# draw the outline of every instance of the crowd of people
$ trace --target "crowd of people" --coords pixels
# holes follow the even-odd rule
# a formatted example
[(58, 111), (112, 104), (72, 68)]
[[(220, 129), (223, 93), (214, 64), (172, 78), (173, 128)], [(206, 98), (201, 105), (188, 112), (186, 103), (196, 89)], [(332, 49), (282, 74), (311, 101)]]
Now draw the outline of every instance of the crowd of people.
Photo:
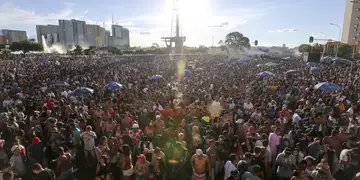
[[(356, 66), (337, 66), (326, 64), (309, 64), (297, 58), (282, 60), (276, 58), (250, 57), (239, 60), (220, 55), (204, 55), (117, 57), (79, 57), (51, 55), (32, 55), (5, 60), (0, 60), (0, 179), (47, 180), (187, 180), (338, 180), (360, 179), (360, 95), (360, 69)], [(318, 82), (333, 82), (341, 85), (342, 90), (328, 91), (315, 88)], [(119, 86), (106, 86), (112, 82), (117, 82)], [(260, 72), (265, 72), (267, 76), (259, 75)], [(312, 70), (311, 66), (318, 66), (316, 70)]]

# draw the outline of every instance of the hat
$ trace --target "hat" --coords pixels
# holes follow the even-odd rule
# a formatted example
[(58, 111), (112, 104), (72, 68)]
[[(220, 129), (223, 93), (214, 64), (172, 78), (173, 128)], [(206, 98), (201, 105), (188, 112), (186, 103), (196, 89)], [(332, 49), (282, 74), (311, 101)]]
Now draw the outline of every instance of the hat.
[(203, 153), (204, 152), (200, 149), (197, 149), (196, 151), (196, 155), (202, 155)]
[(41, 142), (40, 138), (36, 137), (35, 136), (32, 140), (32, 144), (34, 144), (35, 145), (40, 143)]
[(20, 150), (20, 146), (16, 145), (14, 145), (11, 149), (12, 153), (13, 152), (17, 150)]
[(136, 157), (139, 159), (145, 159), (145, 155), (143, 154), (141, 154)]
[(135, 129), (139, 128), (139, 125), (135, 123), (135, 124), (132, 125), (132, 128)]

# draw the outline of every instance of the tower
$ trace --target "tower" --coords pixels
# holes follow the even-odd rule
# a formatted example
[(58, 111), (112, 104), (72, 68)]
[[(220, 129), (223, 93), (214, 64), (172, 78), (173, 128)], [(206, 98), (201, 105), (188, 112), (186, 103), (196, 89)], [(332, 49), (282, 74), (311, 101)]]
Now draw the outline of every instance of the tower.
[[(183, 50), (183, 44), (186, 39), (186, 37), (180, 36), (180, 28), (179, 17), (178, 4), (178, 0), (173, 0), (172, 18), (171, 27), (171, 32), (170, 37), (164, 37), (160, 38), (163, 39), (165, 41), (166, 45), (169, 49), (169, 52), (172, 53), (178, 54), (182, 54)], [(175, 47), (174, 49), (172, 48), (173, 44), (174, 42)]]

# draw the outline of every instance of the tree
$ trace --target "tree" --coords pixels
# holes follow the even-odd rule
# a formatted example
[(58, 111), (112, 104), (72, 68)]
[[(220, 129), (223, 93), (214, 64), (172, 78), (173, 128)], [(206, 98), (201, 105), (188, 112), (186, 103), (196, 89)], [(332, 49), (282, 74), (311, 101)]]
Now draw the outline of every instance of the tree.
[(250, 46), (250, 42), (249, 38), (245, 37), (242, 33), (236, 32), (232, 32), (228, 34), (227, 34), (225, 38), (225, 45), (226, 45), (231, 48), (236, 49), (240, 49), (249, 48)]
[(43, 51), (43, 45), (39, 43), (35, 42), (30, 42), (32, 41), (24, 40), (26, 41), (17, 42), (13, 42), (9, 47), (11, 51), (23, 51), (24, 54), (31, 51)]
[(312, 51), (310, 52), (321, 53), (322, 53), (324, 49), (324, 45), (322, 44), (315, 43), (312, 47)]
[(311, 50), (311, 45), (307, 44), (301, 44), (299, 47), (299, 52), (303, 53), (304, 52), (310, 52)]
[(83, 53), (86, 55), (95, 55), (95, 51), (96, 47), (95, 46), (91, 46), (87, 49), (83, 50)]
[(341, 44), (339, 47), (338, 52), (338, 56), (344, 58), (348, 58), (352, 57), (353, 49), (354, 48), (350, 45), (345, 44)]
[(74, 50), (74, 54), (77, 55), (82, 55), (83, 50), (81, 46), (77, 45), (76, 45)]

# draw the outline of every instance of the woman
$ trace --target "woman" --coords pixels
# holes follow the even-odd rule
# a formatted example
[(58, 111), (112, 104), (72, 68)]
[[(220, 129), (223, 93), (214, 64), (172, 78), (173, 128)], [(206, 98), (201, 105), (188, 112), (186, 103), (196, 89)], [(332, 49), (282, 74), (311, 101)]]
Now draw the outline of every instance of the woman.
[(165, 164), (161, 157), (158, 157), (155, 162), (155, 165), (153, 166), (154, 170), (154, 174), (153, 179), (156, 180), (165, 180), (166, 178), (166, 174), (165, 176), (166, 169)]
[(198, 148), (202, 143), (201, 134), (200, 136), (199, 127), (197, 126), (193, 126), (192, 129), (192, 138), (193, 146), (194, 148)]
[(152, 120), (151, 120), (148, 125), (149, 126), (145, 127), (145, 131), (144, 131), (146, 136), (147, 136), (150, 141), (153, 140), (155, 130), (154, 125)]
[(150, 164), (146, 159), (145, 155), (141, 154), (140, 155), (136, 157), (138, 158), (135, 167), (136, 180), (148, 180), (149, 178), (149, 164)]
[(95, 180), (109, 180), (111, 179), (110, 174), (109, 170), (108, 172), (107, 157), (103, 155), (103, 156), (100, 157), (100, 160), (97, 166), (96, 171), (96, 176)]
[(123, 180), (131, 180), (134, 172), (133, 165), (132, 166), (131, 152), (130, 147), (126, 144), (122, 146), (122, 154), (120, 156), (120, 163), (121, 169), (123, 173)]
[(113, 179), (120, 179), (121, 176), (120, 169), (117, 165), (119, 161), (120, 153), (118, 152), (119, 148), (118, 141), (115, 137), (111, 137), (109, 141), (109, 150), (110, 148), (109, 155), (109, 170), (112, 175)]
[(184, 141), (184, 134), (180, 132), (178, 135), (178, 140), (181, 144), (183, 148), (186, 148), (186, 141)]
[(95, 151), (98, 162), (100, 162), (101, 155), (102, 156), (107, 154), (109, 150), (107, 142), (107, 137), (103, 136), (100, 139), (99, 144), (95, 149)]
[(115, 136), (118, 140), (121, 139), (122, 135), (122, 131), (121, 126), (122, 125), (118, 124), (115, 129)]

